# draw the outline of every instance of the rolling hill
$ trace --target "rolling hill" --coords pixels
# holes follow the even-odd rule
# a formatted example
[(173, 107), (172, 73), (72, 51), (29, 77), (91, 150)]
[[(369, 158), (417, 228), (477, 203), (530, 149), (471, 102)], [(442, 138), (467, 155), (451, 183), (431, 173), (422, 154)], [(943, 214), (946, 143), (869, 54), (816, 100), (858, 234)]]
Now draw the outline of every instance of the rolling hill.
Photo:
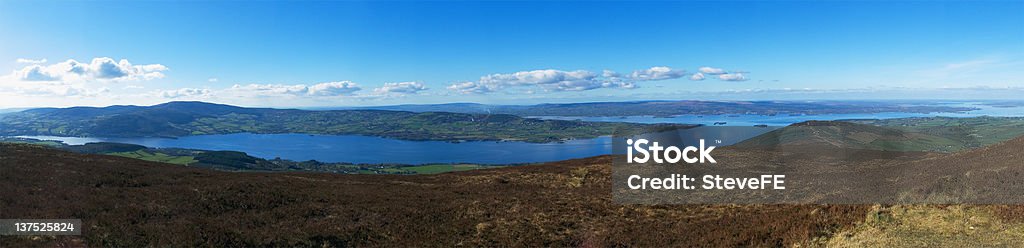
[[(191, 135), (241, 133), (293, 133), (355, 135), (378, 136), (411, 140), (521, 140), (531, 142), (545, 142), (610, 135), (617, 129), (627, 130), (653, 126), (642, 124), (548, 120), (533, 119), (501, 114), (471, 114), (440, 112), (415, 112), (372, 110), (349, 110), (315, 111), (287, 109), (248, 108), (200, 102), (171, 102), (152, 106), (113, 106), (100, 108), (86, 107), (33, 109), (0, 116), (0, 135), (40, 135), (118, 137), (177, 137)], [(663, 124), (658, 126), (688, 126)]]
[(757, 148), (815, 147), (827, 147), (835, 149), (856, 149), (902, 151), (948, 151), (958, 143), (950, 138), (923, 133), (913, 132), (887, 127), (842, 121), (808, 121), (790, 125), (741, 142), (735, 145), (736, 147)]
[(947, 140), (948, 151), (954, 151), (991, 145), (1024, 135), (1024, 117), (997, 117), (983, 116), (970, 118), (942, 117), (927, 117), (866, 120), (846, 120), (851, 122), (878, 126), (930, 136), (942, 137)]
[(791, 148), (821, 146), (837, 148), (897, 151), (953, 152), (988, 146), (1024, 135), (1024, 117), (991, 117), (983, 116), (968, 118), (940, 117), (921, 117), (888, 119), (824, 121), (809, 121), (794, 124), (736, 144), (737, 147), (760, 148)]

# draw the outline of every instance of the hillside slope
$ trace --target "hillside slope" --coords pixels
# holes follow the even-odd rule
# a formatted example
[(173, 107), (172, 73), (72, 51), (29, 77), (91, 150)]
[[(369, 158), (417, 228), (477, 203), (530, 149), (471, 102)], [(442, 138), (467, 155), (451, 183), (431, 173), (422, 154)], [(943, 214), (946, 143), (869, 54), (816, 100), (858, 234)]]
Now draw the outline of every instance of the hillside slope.
[(910, 132), (939, 137), (952, 141), (952, 143), (946, 143), (946, 151), (954, 151), (987, 146), (1024, 135), (1024, 117), (997, 117), (983, 116), (970, 118), (944, 117), (926, 117), (868, 120), (847, 120), (851, 122), (880, 126)]
[[(469, 114), (441, 112), (425, 112), (419, 113), (400, 111), (368, 110), (348, 110), (314, 111), (287, 109), (248, 108), (200, 102), (172, 102), (151, 106), (115, 106), (100, 108), (85, 107), (33, 109), (0, 116), (0, 135), (36, 135), (122, 137), (176, 137), (192, 135), (240, 133), (295, 133), (381, 136), (409, 140), (522, 140), (530, 142), (547, 142), (578, 138), (591, 138), (611, 134), (617, 129), (627, 130), (653, 126), (642, 124), (531, 119), (511, 115)], [(687, 126), (665, 124), (655, 126)]]
[[(1024, 229), (1024, 207), (990, 205), (972, 206), (768, 205), (618, 205), (611, 200), (611, 157), (607, 156), (517, 167), (420, 176), (319, 174), (315, 173), (235, 173), (209, 170), (109, 156), (77, 154), (30, 145), (0, 144), (0, 197), (0, 218), (82, 218), (87, 228), (82, 237), (0, 237), (0, 247), (73, 245), (108, 246), (426, 246), (699, 246), (779, 246), (810, 245), (915, 247), (951, 244), (994, 246), (1021, 245), (1019, 231)], [(843, 170), (862, 168), (912, 168), (921, 174), (908, 174), (904, 171), (867, 171), (907, 179), (894, 181), (894, 186), (932, 188), (946, 177), (972, 179), (987, 172), (992, 184), (1004, 179), (1019, 183), (1024, 137), (985, 148), (946, 155), (929, 155), (891, 167), (847, 165)], [(735, 151), (729, 153), (744, 156), (757, 150)]]
[(780, 148), (811, 147), (841, 149), (860, 149), (898, 151), (947, 151), (957, 142), (949, 138), (930, 134), (906, 131), (894, 128), (842, 121), (808, 121), (790, 125), (741, 142), (735, 145), (736, 147), (749, 148)]
[(1024, 202), (1020, 192), (1024, 191), (1024, 136), (981, 148), (913, 161), (897, 166), (895, 170), (883, 172), (889, 176), (900, 178), (892, 187), (906, 190), (899, 194), (904, 201), (925, 202), (957, 201), (973, 203), (964, 205), (912, 205), (874, 206), (862, 222), (851, 228), (847, 228), (828, 239), (827, 245), (833, 247), (1024, 247), (1024, 207), (1020, 205), (988, 205), (993, 203)]
[(311, 174), (297, 173), (229, 173), (109, 156), (76, 154), (33, 146), (0, 144), (0, 193), (0, 218), (83, 218), (86, 228), (82, 237), (0, 237), (0, 247), (72, 245), (81, 244), (98, 247), (127, 246), (203, 246), (226, 247), (251, 246), (562, 246), (688, 246), (708, 244), (714, 246), (778, 246), (805, 243), (854, 224), (865, 216), (867, 206), (776, 206), (768, 205), (728, 206), (683, 205), (671, 206), (616, 205), (610, 197), (610, 156), (529, 166), (420, 176)]
[(899, 188), (914, 189), (917, 194), (927, 195), (927, 201), (941, 201), (947, 199), (956, 199), (979, 203), (1024, 202), (1024, 197), (1020, 194), (1024, 189), (1024, 137), (1020, 137), (981, 148), (911, 162), (901, 166), (904, 171), (892, 172), (905, 174), (905, 179), (900, 182)]

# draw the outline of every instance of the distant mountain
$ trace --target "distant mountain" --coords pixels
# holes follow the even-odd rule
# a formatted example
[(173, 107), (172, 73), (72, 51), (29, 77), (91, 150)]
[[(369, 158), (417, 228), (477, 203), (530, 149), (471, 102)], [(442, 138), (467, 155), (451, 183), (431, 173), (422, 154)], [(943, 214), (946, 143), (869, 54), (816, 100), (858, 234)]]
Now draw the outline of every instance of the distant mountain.
[(8, 108), (4, 109), (0, 109), (0, 115), (8, 114), (11, 113), (18, 112), (30, 109), (31, 108)]
[(447, 112), (507, 114), (522, 116), (635, 116), (639, 115), (656, 116), (673, 116), (687, 114), (700, 115), (723, 114), (761, 114), (765, 115), (782, 114), (835, 114), (897, 112), (928, 113), (935, 112), (956, 112), (973, 110), (974, 108), (927, 105), (922, 103), (858, 101), (705, 101), (685, 100), (683, 101), (646, 101), (573, 103), (526, 105), (490, 105), (471, 103), (461, 103), (426, 105), (404, 105), (369, 107), (363, 107), (362, 109), (390, 110), (420, 112), (440, 111)]
[(241, 133), (297, 133), (320, 134), (351, 134), (388, 137), (411, 140), (520, 140), (532, 142), (545, 142), (579, 138), (589, 138), (612, 134), (614, 130), (676, 125), (652, 125), (621, 123), (544, 120), (525, 118), (504, 114), (475, 114), (440, 112), (421, 112), (370, 110), (345, 110), (317, 111), (290, 109), (250, 108), (200, 102), (170, 102), (152, 106), (115, 106), (99, 108), (87, 107), (33, 109), (0, 116), (0, 135), (37, 135), (123, 137), (177, 137), (191, 135)]

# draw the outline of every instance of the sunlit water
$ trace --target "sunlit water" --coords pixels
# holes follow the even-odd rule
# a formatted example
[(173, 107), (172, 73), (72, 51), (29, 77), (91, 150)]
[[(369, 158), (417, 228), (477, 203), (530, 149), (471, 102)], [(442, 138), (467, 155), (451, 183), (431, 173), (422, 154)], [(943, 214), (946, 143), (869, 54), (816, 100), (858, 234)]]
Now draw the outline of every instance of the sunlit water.
[[(347, 135), (261, 134), (234, 134), (189, 136), (174, 139), (168, 138), (119, 138), (28, 136), (19, 137), (61, 141), (73, 145), (95, 142), (119, 142), (161, 148), (185, 148), (207, 150), (223, 150), (242, 151), (254, 156), (270, 159), (278, 157), (297, 161), (314, 160), (326, 162), (421, 164), (430, 163), (464, 163), (501, 164), (547, 162), (595, 156), (611, 153), (612, 137), (574, 140), (558, 143), (494, 142), (479, 141), (455, 143), (439, 141), (410, 141), (376, 137)], [(590, 121), (606, 121), (648, 123), (683, 123), (713, 126), (717, 122), (733, 127), (760, 125), (778, 127), (809, 120), (874, 119), (943, 116), (959, 117), (994, 116), (1024, 116), (1024, 107), (999, 108), (970, 103), (955, 103), (959, 106), (980, 107), (980, 110), (958, 113), (886, 113), (864, 114), (794, 115), (777, 115), (773, 116), (759, 115), (684, 115), (666, 118), (645, 116), (609, 117), (542, 117), (548, 119), (580, 119)], [(740, 131), (719, 132), (726, 129), (710, 129), (706, 132), (700, 132), (700, 138), (711, 140), (725, 140), (720, 145), (728, 145), (775, 128), (765, 128)]]
[(174, 139), (170, 138), (93, 138), (38, 136), (20, 136), (18, 137), (46, 140), (58, 140), (71, 145), (77, 145), (93, 142), (113, 142), (134, 144), (159, 148), (185, 148), (205, 150), (222, 150), (241, 151), (253, 156), (270, 159), (277, 157), (298, 161), (313, 160), (328, 162), (426, 164), (427, 163), (471, 163), (494, 164), (526, 163), (554, 161), (595, 156), (609, 153), (611, 149), (611, 137), (602, 137), (591, 139), (572, 140), (560, 143), (488, 142), (481, 141), (454, 143), (438, 141), (410, 141), (376, 137), (349, 135), (268, 134), (257, 134), (241, 133), (236, 134), (188, 136)]
[(979, 110), (960, 112), (909, 113), (903, 112), (892, 112), (857, 114), (836, 114), (802, 115), (779, 114), (775, 115), (736, 114), (720, 115), (681, 115), (669, 117), (639, 116), (604, 117), (547, 116), (539, 116), (534, 118), (548, 119), (616, 122), (649, 123), (677, 123), (730, 126), (751, 126), (755, 125), (784, 126), (810, 120), (821, 120), (825, 121), (832, 120), (857, 119), (886, 119), (916, 117), (973, 117), (986, 116), (1009, 117), (1019, 117), (1024, 116), (1024, 106), (1018, 107), (995, 107), (984, 105), (980, 103), (951, 103), (944, 106), (967, 107), (979, 108)]

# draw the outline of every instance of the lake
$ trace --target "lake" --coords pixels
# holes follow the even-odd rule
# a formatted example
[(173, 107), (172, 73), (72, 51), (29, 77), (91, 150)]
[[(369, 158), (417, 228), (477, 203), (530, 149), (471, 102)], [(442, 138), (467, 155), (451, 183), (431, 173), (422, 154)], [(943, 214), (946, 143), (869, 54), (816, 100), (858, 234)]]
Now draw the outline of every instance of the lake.
[[(206, 150), (222, 150), (241, 151), (253, 156), (269, 159), (280, 158), (299, 161), (312, 160), (327, 162), (422, 164), (429, 163), (456, 163), (501, 164), (548, 162), (610, 154), (612, 150), (613, 138), (609, 136), (587, 139), (572, 140), (558, 143), (543, 143), (476, 141), (454, 143), (441, 141), (410, 141), (386, 138), (354, 135), (266, 134), (238, 133), (234, 134), (189, 136), (177, 138), (114, 138), (39, 136), (16, 136), (22, 138), (60, 141), (70, 145), (79, 145), (92, 142), (112, 142), (134, 144), (157, 148), (184, 148)], [(680, 136), (690, 136), (713, 140), (721, 140), (721, 145), (729, 145), (769, 131), (774, 128), (746, 128), (742, 130), (723, 127), (699, 127), (680, 132)]]
[(315, 160), (326, 162), (381, 163), (419, 164), (428, 163), (464, 163), (497, 164), (528, 163), (554, 161), (595, 156), (607, 154), (611, 151), (611, 137), (575, 140), (558, 143), (492, 142), (477, 141), (454, 143), (439, 141), (410, 141), (376, 137), (349, 135), (268, 134), (239, 133), (235, 134), (187, 136), (174, 139), (170, 138), (91, 138), (44, 136), (19, 136), (17, 137), (45, 140), (58, 140), (70, 145), (78, 145), (91, 142), (113, 142), (134, 144), (158, 148), (185, 148), (207, 150), (228, 150), (245, 152), (253, 156), (269, 159), (277, 157), (296, 161)]
[(713, 115), (682, 115), (667, 117), (643, 116), (599, 117), (561, 116), (534, 116), (534, 118), (548, 119), (617, 122), (650, 123), (678, 123), (712, 125), (725, 122), (724, 126), (751, 126), (756, 125), (785, 126), (795, 123), (811, 120), (820, 120), (824, 121), (850, 119), (884, 119), (918, 117), (936, 117), (940, 116), (951, 117), (977, 117), (982, 116), (1015, 117), (1024, 116), (1024, 107), (993, 107), (980, 102), (965, 102), (961, 103), (949, 103), (940, 105), (959, 107), (973, 107), (979, 110), (959, 112), (910, 113), (900, 112), (865, 113), (855, 114), (830, 114), (808, 115), (791, 115), (787, 114), (769, 115), (743, 114)]
[[(266, 134), (241, 134), (187, 136), (175, 139), (167, 138), (93, 138), (38, 136), (23, 136), (19, 137), (61, 141), (73, 145), (95, 142), (119, 142), (161, 148), (185, 148), (207, 150), (228, 150), (245, 152), (253, 156), (270, 159), (278, 157), (295, 161), (315, 160), (327, 162), (424, 164), (429, 163), (463, 163), (496, 164), (529, 163), (554, 161), (610, 154), (613, 143), (612, 137), (574, 140), (561, 143), (491, 142), (478, 141), (455, 143), (439, 141), (409, 141), (386, 138), (350, 135)], [(744, 129), (730, 129), (726, 127), (701, 127), (679, 135), (712, 140), (723, 140), (720, 146), (732, 144), (779, 127), (808, 120), (827, 120), (876, 118), (880, 119), (895, 118), (941, 116), (970, 117), (986, 115), (993, 116), (1024, 116), (1024, 107), (997, 108), (973, 103), (955, 103), (963, 106), (980, 107), (980, 110), (961, 113), (885, 113), (866, 114), (782, 115), (769, 116), (761, 115), (684, 115), (667, 118), (659, 118), (648, 116), (606, 117), (543, 117), (547, 119), (581, 119), (591, 121), (611, 121), (649, 123), (687, 123), (713, 126), (714, 122), (725, 122), (728, 127), (749, 127)], [(773, 126), (766, 128), (752, 128), (758, 124)]]

